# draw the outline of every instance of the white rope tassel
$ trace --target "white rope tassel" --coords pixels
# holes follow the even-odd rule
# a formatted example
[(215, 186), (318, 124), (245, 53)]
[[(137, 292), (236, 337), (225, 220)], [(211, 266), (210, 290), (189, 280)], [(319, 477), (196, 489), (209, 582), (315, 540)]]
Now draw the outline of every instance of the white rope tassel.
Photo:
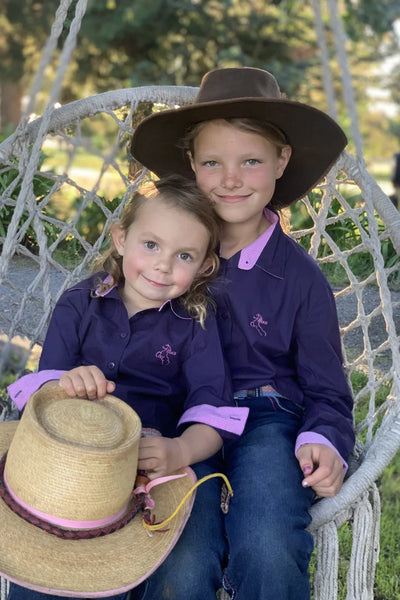
[[(346, 600), (373, 600), (374, 595), (373, 591), (375, 568), (377, 562), (379, 551), (379, 543), (377, 542), (379, 534), (380, 515), (375, 506), (377, 494), (376, 490), (371, 490), (374, 510), (367, 493), (366, 493), (356, 507), (354, 512), (353, 533), (353, 539), (349, 570), (347, 576), (347, 593)], [(379, 509), (379, 498), (377, 503)]]
[(0, 578), (0, 600), (6, 600), (8, 593), (8, 589), (9, 585), (6, 579)]
[(380, 548), (380, 527), (381, 503), (379, 491), (377, 485), (373, 484), (370, 491), (370, 500), (372, 504), (372, 510), (373, 534), (370, 545), (369, 562), (367, 567), (368, 575), (368, 587), (372, 589), (374, 585), (375, 572), (376, 566), (379, 560)]
[(319, 528), (315, 536), (316, 547), (317, 551), (317, 563), (316, 570), (314, 574), (314, 597), (320, 600), (337, 600), (338, 586), (338, 558), (339, 554), (338, 535), (336, 526), (334, 522), (329, 522)]

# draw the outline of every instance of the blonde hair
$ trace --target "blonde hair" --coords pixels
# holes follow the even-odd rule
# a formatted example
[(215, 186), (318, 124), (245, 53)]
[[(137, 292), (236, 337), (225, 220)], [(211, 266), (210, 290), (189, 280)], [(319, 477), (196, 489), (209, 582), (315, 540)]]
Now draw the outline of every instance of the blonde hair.
[[(125, 232), (127, 232), (147, 199), (156, 198), (169, 206), (177, 208), (190, 214), (205, 227), (209, 234), (209, 242), (204, 260), (211, 260), (211, 266), (205, 271), (197, 274), (189, 288), (179, 299), (191, 317), (199, 321), (203, 328), (209, 304), (214, 307), (214, 303), (209, 295), (208, 288), (210, 282), (215, 276), (219, 268), (219, 259), (216, 253), (217, 246), (219, 242), (220, 226), (221, 222), (208, 198), (197, 186), (195, 182), (177, 175), (173, 175), (164, 178), (154, 183), (145, 184), (139, 191), (135, 192), (124, 208), (123, 213), (118, 223), (119, 227)], [(114, 285), (123, 283), (124, 279), (122, 267), (122, 258), (118, 252), (110, 236), (110, 247), (97, 258), (93, 266), (93, 272), (104, 271), (112, 278), (106, 283), (97, 280), (94, 296), (103, 294)]]

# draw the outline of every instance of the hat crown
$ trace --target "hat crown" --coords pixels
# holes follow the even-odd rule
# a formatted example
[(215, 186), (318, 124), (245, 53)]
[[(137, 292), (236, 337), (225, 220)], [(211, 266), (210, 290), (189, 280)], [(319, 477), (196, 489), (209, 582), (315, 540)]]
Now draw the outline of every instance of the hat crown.
[(110, 518), (124, 508), (128, 502), (133, 489), (136, 475), (141, 424), (138, 416), (127, 404), (116, 398), (109, 396), (95, 402), (77, 398), (66, 398), (62, 388), (52, 388), (45, 392), (40, 390), (33, 395), (26, 406), (8, 451), (5, 470), (8, 485), (14, 494), (27, 506), (51, 517), (79, 522), (87, 522)]
[(255, 68), (246, 67), (244, 68), (230, 68), (216, 69), (207, 73), (202, 79), (200, 87), (195, 103), (222, 101), (231, 101), (237, 99), (244, 98), (281, 99), (281, 93), (276, 79), (272, 74), (264, 70)]
[(123, 425), (117, 415), (106, 406), (93, 402), (83, 401), (78, 398), (71, 398), (66, 401), (62, 400), (57, 402), (43, 403), (37, 407), (37, 418), (43, 429), (50, 435), (65, 443), (94, 449), (107, 448), (112, 449), (124, 442), (124, 430)]

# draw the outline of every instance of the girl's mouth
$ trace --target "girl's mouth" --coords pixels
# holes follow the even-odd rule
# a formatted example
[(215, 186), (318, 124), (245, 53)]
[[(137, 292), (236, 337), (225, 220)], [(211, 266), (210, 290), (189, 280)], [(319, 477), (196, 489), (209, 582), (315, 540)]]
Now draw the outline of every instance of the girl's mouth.
[(142, 275), (145, 280), (151, 285), (155, 287), (160, 287), (160, 288), (169, 286), (169, 284), (158, 282), (151, 279), (143, 275)]
[(250, 193), (246, 195), (217, 195), (218, 201), (223, 203), (232, 204), (240, 202), (246, 200), (250, 197)]

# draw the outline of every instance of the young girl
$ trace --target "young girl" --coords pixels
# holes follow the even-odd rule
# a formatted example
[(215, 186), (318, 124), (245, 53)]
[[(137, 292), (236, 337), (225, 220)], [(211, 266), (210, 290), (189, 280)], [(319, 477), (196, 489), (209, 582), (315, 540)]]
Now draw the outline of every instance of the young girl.
[[(136, 193), (125, 208), (122, 219), (111, 228), (112, 243), (110, 250), (96, 263), (96, 274), (66, 291), (59, 299), (53, 313), (40, 358), (39, 372), (25, 376), (8, 388), (19, 409), (33, 392), (45, 382), (56, 379), (69, 395), (94, 399), (112, 393), (132, 406), (140, 416), (144, 430), (149, 430), (140, 445), (138, 467), (146, 471), (150, 479), (166, 475), (181, 467), (204, 460), (219, 451), (224, 437), (234, 437), (242, 432), (248, 411), (234, 406), (230, 378), (224, 364), (214, 312), (210, 305), (206, 287), (219, 266), (215, 250), (219, 233), (216, 216), (210, 203), (193, 182), (177, 177), (158, 182), (157, 188), (151, 184), (141, 193)], [(41, 594), (11, 584), (9, 600), (39, 600)]]
[[(146, 583), (145, 600), (165, 598), (213, 600), (221, 582), (232, 598), (248, 600), (307, 600), (310, 596), (307, 569), (313, 546), (311, 534), (306, 530), (310, 522), (309, 509), (315, 496), (333, 496), (341, 487), (347, 466), (345, 462), (353, 447), (352, 398), (343, 370), (338, 323), (332, 290), (318, 266), (298, 244), (282, 232), (277, 211), (302, 197), (322, 179), (346, 145), (347, 139), (338, 125), (320, 110), (282, 98), (276, 79), (266, 71), (250, 68), (216, 69), (204, 76), (195, 104), (151, 115), (138, 126), (132, 140), (132, 155), (159, 176), (173, 171), (194, 178), (212, 202), (223, 223), (220, 242), (221, 273), (225, 285), (214, 286), (225, 353), (232, 373), (236, 405), (251, 409), (243, 437), (225, 442), (220, 459), (235, 492), (225, 519), (217, 512), (218, 485), (203, 491), (204, 506), (199, 501), (181, 540), (163, 566)], [(203, 463), (204, 472), (215, 467), (215, 459)]]

